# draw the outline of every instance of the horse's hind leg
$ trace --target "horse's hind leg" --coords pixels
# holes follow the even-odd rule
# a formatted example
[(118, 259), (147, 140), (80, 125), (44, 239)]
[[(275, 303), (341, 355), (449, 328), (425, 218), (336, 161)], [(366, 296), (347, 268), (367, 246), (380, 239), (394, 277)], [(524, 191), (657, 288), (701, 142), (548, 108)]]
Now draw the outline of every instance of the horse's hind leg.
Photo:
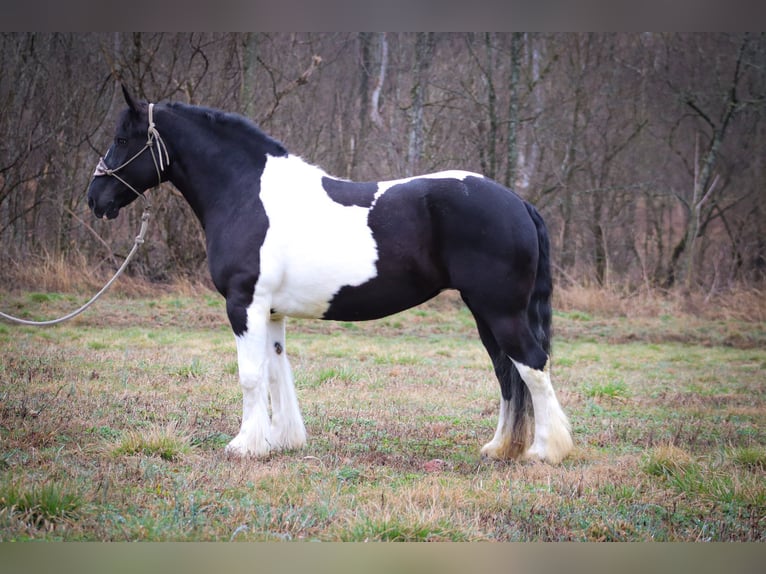
[(285, 319), (271, 320), (268, 325), (268, 347), (267, 351), (271, 356), (269, 362), (269, 386), (272, 410), (271, 429), (272, 448), (277, 449), (301, 448), (306, 444), (306, 433), (299, 407), (295, 390), (293, 376), (287, 356), (285, 342)]
[(528, 399), (528, 392), (510, 360), (500, 347), (488, 326), (479, 315), (474, 314), (481, 339), (493, 363), (494, 369), (501, 388), (501, 397), (498, 422), (493, 439), (481, 448), (482, 456), (500, 460), (508, 460), (517, 458), (524, 453), (529, 443), (531, 409), (525, 408), (525, 403)]
[(529, 327), (526, 314), (502, 322), (499, 328), (501, 345), (508, 355), (529, 391), (534, 413), (534, 437), (532, 446), (523, 454), (526, 459), (543, 460), (553, 463), (558, 463), (570, 452), (573, 446), (570, 431), (570, 424), (557, 399), (551, 382), (548, 355), (538, 343)]
[(533, 460), (545, 460), (552, 463), (558, 463), (570, 452), (573, 446), (570, 431), (570, 424), (557, 399), (551, 381), (549, 371), (549, 365), (547, 361), (542, 369), (534, 368), (514, 360), (514, 365), (520, 374), (530, 392), (533, 405), (535, 426), (533, 445), (524, 454), (525, 458)]
[[(524, 412), (526, 400), (531, 400), (534, 414), (534, 437), (531, 447), (523, 453), (524, 458), (535, 460), (545, 460), (552, 463), (560, 462), (571, 450), (573, 445), (570, 433), (569, 422), (557, 399), (551, 383), (549, 369), (548, 356), (534, 337), (529, 327), (525, 312), (510, 316), (493, 316), (484, 313), (486, 323), (499, 347), (511, 363), (529, 391), (522, 398), (518, 393), (523, 389), (510, 387), (515, 399), (505, 407), (507, 414), (505, 414), (501, 403), (501, 424), (504, 417), (509, 420), (511, 411), (517, 415), (513, 424), (516, 430), (509, 434), (507, 430), (501, 433), (499, 424), (494, 440), (484, 446), (483, 454), (495, 458), (508, 458), (506, 445), (509, 435), (512, 440), (521, 441), (523, 431), (519, 415)], [(512, 405), (517, 405), (513, 411), (509, 410)], [(504, 428), (508, 428), (507, 422)]]

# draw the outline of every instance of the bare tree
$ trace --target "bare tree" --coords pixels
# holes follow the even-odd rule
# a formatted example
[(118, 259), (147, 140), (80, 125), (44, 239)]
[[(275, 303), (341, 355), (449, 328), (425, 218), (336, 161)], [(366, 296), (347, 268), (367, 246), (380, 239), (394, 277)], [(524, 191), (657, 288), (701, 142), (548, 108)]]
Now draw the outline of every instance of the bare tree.
[(419, 169), (419, 163), (424, 150), (424, 109), (427, 104), (428, 84), (428, 75), (434, 48), (434, 33), (416, 33), (412, 75), (413, 83), (411, 90), (411, 105), (409, 109), (409, 126), (407, 160), (407, 168), (406, 175), (413, 176)]
[(521, 59), (523, 44), (523, 34), (515, 31), (511, 34), (510, 67), (510, 73), (508, 89), (509, 94), (508, 115), (508, 124), (506, 168), (505, 172), (504, 183), (507, 187), (514, 187), (516, 182), (518, 155), (518, 135), (520, 120), (519, 100), (520, 96), (520, 77)]
[[(683, 206), (686, 213), (684, 231), (673, 250), (667, 272), (666, 285), (673, 285), (680, 266), (686, 290), (694, 286), (700, 238), (713, 220), (721, 216), (724, 211), (743, 200), (745, 196), (740, 194), (727, 198), (717, 169), (720, 165), (722, 148), (737, 116), (752, 106), (764, 107), (764, 93), (740, 93), (748, 71), (763, 66), (763, 61), (751, 60), (754, 54), (762, 55), (762, 49), (756, 53), (751, 50), (752, 37), (746, 33), (739, 38), (700, 36), (692, 38), (709, 49), (721, 50), (714, 83), (699, 87), (694, 85), (694, 77), (687, 83), (680, 83), (672, 68), (681, 58), (669, 61), (666, 67), (666, 80), (673, 94), (684, 107), (671, 135), (670, 145), (682, 159), (691, 175), (690, 194), (677, 189), (676, 196)], [(675, 139), (676, 133), (689, 121), (693, 122), (692, 131), (693, 142)], [(670, 37), (671, 49), (682, 50), (673, 44), (678, 38)], [(693, 51), (689, 58), (697, 56)]]
[[(735, 281), (763, 281), (766, 274), (766, 216), (759, 200), (766, 167), (766, 40), (765, 34), (301, 33), (131, 33), (83, 34), (0, 33), (0, 237), (5, 247), (0, 257), (6, 263), (33, 257), (78, 255), (106, 268), (132, 243), (139, 214), (130, 210), (116, 222), (93, 221), (83, 198), (96, 158), (107, 148), (121, 103), (116, 87), (121, 80), (150, 100), (174, 99), (245, 113), (297, 153), (341, 176), (373, 180), (453, 167), (481, 171), (514, 187), (542, 210), (550, 226), (557, 272), (576, 281), (714, 288)], [(205, 255), (198, 224), (169, 184), (153, 195), (156, 217), (149, 243), (130, 270), (160, 281), (181, 273), (196, 274), (204, 268)]]

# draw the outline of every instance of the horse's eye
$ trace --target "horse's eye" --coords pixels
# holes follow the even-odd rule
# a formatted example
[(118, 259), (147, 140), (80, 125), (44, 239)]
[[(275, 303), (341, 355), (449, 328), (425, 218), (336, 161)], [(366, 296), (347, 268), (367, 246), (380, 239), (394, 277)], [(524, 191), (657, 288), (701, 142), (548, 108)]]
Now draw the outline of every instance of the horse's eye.
[(118, 137), (116, 139), (116, 143), (119, 145), (125, 145), (127, 144), (127, 140), (126, 138)]

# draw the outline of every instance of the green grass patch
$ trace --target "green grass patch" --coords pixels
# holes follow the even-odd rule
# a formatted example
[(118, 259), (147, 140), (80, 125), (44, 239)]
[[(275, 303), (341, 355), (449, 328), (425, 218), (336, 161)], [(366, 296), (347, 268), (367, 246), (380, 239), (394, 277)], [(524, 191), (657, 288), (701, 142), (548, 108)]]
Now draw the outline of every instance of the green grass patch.
[(622, 381), (617, 379), (601, 382), (586, 383), (584, 386), (584, 395), (591, 398), (598, 398), (603, 397), (616, 399), (625, 398), (630, 394), (626, 384)]
[(77, 519), (84, 505), (84, 501), (79, 494), (53, 482), (49, 482), (41, 485), (22, 486), (14, 483), (5, 484), (0, 486), (0, 509), (4, 509), (12, 514), (21, 515), (22, 519), (39, 526), (47, 522), (54, 522)]
[(581, 311), (573, 310), (574, 311), (557, 313), (560, 317), (568, 319), (573, 321), (584, 322), (589, 322), (593, 320), (593, 316), (586, 312)]
[(197, 357), (193, 357), (189, 363), (182, 366), (176, 370), (176, 375), (181, 378), (187, 379), (192, 378), (197, 378), (203, 376), (207, 370), (202, 361)]
[(190, 448), (189, 439), (179, 434), (171, 424), (166, 427), (152, 427), (145, 429), (132, 430), (125, 432), (111, 449), (112, 455), (117, 456), (136, 455), (155, 456), (167, 461), (176, 461), (183, 455), (189, 452)]
[(644, 471), (651, 476), (664, 477), (672, 477), (684, 474), (694, 466), (694, 460), (688, 453), (681, 449), (670, 445), (658, 447), (649, 452), (644, 463)]
[(448, 541), (452, 542), (465, 541), (470, 539), (466, 533), (447, 524), (429, 524), (405, 521), (400, 519), (378, 520), (366, 518), (353, 525), (348, 531), (341, 533), (340, 537), (341, 541), (362, 542), (409, 542)]
[(65, 299), (65, 296), (59, 293), (52, 292), (48, 293), (36, 292), (27, 294), (27, 300), (31, 303), (47, 303), (60, 301)]
[(303, 379), (304, 385), (310, 388), (315, 388), (329, 383), (338, 382), (353, 382), (357, 380), (358, 376), (357, 372), (349, 368), (343, 367), (329, 367), (321, 369), (311, 380)]
[(733, 449), (731, 456), (735, 463), (749, 470), (756, 471), (766, 471), (766, 447), (760, 446), (747, 446)]

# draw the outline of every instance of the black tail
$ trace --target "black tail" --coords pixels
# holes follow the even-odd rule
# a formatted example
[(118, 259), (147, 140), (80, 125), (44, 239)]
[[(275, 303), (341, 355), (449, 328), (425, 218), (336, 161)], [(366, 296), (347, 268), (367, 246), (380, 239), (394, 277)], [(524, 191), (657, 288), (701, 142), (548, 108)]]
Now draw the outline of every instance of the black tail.
[(529, 324), (537, 340), (549, 356), (551, 351), (551, 331), (552, 309), (551, 301), (553, 288), (550, 258), (550, 242), (545, 222), (537, 210), (530, 203), (524, 203), (537, 229), (539, 249), (537, 272), (535, 283), (528, 309)]
[[(539, 250), (536, 277), (527, 312), (530, 329), (539, 344), (549, 356), (551, 351), (552, 289), (552, 278), (550, 266), (550, 244), (546, 226), (542, 217), (532, 205), (525, 202), (525, 206), (537, 229)], [(512, 457), (520, 456), (527, 448), (532, 440), (534, 414), (530, 392), (514, 365), (507, 361), (511, 371), (507, 379), (510, 384), (512, 404), (515, 415), (512, 434), (514, 447), (508, 454)]]

